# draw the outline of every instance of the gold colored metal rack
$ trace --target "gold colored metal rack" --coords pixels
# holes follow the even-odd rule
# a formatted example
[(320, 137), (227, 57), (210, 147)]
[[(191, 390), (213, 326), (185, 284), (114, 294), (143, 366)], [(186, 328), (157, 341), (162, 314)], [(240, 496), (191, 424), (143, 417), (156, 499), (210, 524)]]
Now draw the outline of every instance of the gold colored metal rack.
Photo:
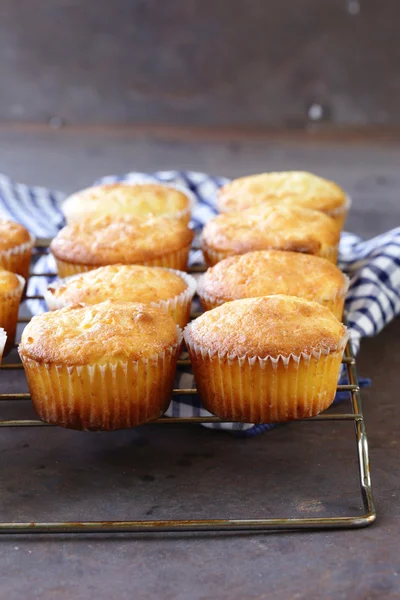
[[(335, 528), (340, 529), (366, 527), (376, 520), (376, 512), (371, 485), (368, 443), (356, 367), (356, 362), (349, 342), (346, 347), (343, 359), (349, 384), (338, 385), (337, 390), (349, 392), (351, 400), (351, 412), (335, 413), (327, 412), (314, 417), (295, 421), (299, 425), (314, 421), (354, 422), (354, 426), (359, 473), (359, 480), (365, 513), (357, 516), (274, 518), (238, 519), (158, 520), (129, 520), (101, 521), (5, 522), (0, 520), (0, 534), (57, 533), (76, 533), (167, 532), (192, 532), (293, 530), (308, 529), (313, 530)], [(1, 393), (1, 378), (6, 376), (7, 371), (23, 369), (22, 364), (18, 362), (0, 365), (0, 401), (25, 401), (30, 399), (30, 393)], [(211, 417), (163, 417), (154, 422), (165, 424), (189, 424), (224, 423), (220, 418)], [(0, 419), (0, 427), (55, 427), (37, 419)], [(173, 396), (193, 395), (197, 393), (196, 388), (178, 388), (173, 390)], [(47, 251), (48, 240), (38, 240), (36, 253), (41, 254)], [(178, 361), (178, 368), (190, 366), (190, 361), (185, 358)], [(41, 295), (26, 295), (24, 300), (38, 300), (43, 299)], [(54, 277), (56, 273), (32, 273), (35, 277), (40, 276)], [(21, 317), (19, 323), (25, 324), (30, 321), (28, 317)], [(194, 267), (189, 272), (198, 273), (205, 269)], [(192, 317), (199, 316), (196, 312)]]

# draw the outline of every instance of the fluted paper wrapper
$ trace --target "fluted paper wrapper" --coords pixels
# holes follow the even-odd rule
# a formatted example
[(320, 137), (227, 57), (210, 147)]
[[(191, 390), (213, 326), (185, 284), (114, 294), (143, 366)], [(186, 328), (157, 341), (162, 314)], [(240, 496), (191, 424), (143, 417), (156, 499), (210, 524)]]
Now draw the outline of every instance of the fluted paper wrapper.
[(254, 357), (214, 354), (210, 353), (191, 341), (190, 326), (185, 331), (185, 338), (192, 364), (196, 382), (203, 405), (209, 411), (224, 420), (253, 423), (264, 423), (283, 422), (315, 416), (329, 407), (334, 400), (339, 376), (343, 351), (348, 337), (346, 333), (338, 347), (310, 354), (303, 353), (298, 356)]
[(341, 206), (334, 209), (325, 211), (325, 213), (332, 218), (335, 222), (339, 230), (342, 231), (347, 217), (348, 212), (350, 209), (352, 202), (351, 196), (346, 196), (345, 203)]
[(328, 245), (324, 245), (316, 255), (324, 258), (336, 265), (337, 263), (339, 249), (339, 245), (338, 244), (334, 246)]
[(0, 363), (1, 365), (4, 349), (6, 344), (7, 336), (6, 331), (5, 333), (4, 329), (0, 328)]
[[(202, 249), (205, 261), (207, 266), (211, 267), (215, 265), (219, 262), (230, 256), (238, 255), (238, 253), (231, 251), (219, 251), (215, 250), (208, 245), (203, 242), (201, 250)], [(325, 258), (331, 262), (335, 264), (337, 263), (338, 251), (338, 245), (332, 246), (324, 245), (316, 255)]]
[(32, 251), (34, 245), (37, 239), (32, 235), (30, 235), (30, 241), (0, 252), (0, 267), (20, 275), (26, 279), (28, 278)]
[(19, 282), (19, 287), (11, 292), (4, 293), (0, 293), (0, 327), (6, 331), (7, 335), (7, 343), (4, 352), (9, 352), (14, 345), (15, 341), (19, 307), (22, 295), (25, 285), (25, 280), (22, 276), (17, 275)]
[[(187, 270), (190, 245), (176, 251), (164, 254), (147, 261), (135, 261), (130, 264), (135, 264), (149, 266), (156, 266), (183, 271)], [(54, 257), (56, 264), (59, 277), (64, 278), (80, 273), (93, 270), (105, 265), (98, 264), (94, 265), (67, 262)]]
[(117, 361), (91, 365), (71, 366), (40, 362), (21, 356), (28, 382), (33, 404), (38, 415), (43, 421), (69, 428), (83, 430), (114, 430), (134, 427), (157, 419), (166, 411), (171, 399), (177, 360), (179, 355), (182, 338), (181, 330), (177, 327), (179, 337), (177, 343), (159, 354), (135, 361)]
[[(342, 320), (345, 299), (349, 286), (350, 281), (348, 277), (344, 274), (345, 281), (344, 285), (335, 294), (330, 297), (323, 296), (317, 294), (313, 297), (307, 297), (308, 300), (315, 301), (330, 309), (339, 320)], [(211, 295), (206, 293), (202, 288), (202, 278), (200, 278), (197, 291), (200, 299), (201, 304), (204, 310), (210, 310), (232, 300), (231, 298), (221, 299), (223, 298), (216, 298)], [(269, 296), (274, 294), (265, 294)]]
[[(167, 300), (162, 300), (149, 303), (154, 306), (159, 306), (165, 309), (173, 318), (176, 324), (183, 329), (189, 321), (191, 305), (192, 300), (196, 291), (196, 282), (193, 277), (184, 272), (172, 269), (165, 269), (180, 277), (185, 283), (187, 287), (183, 292)], [(55, 296), (52, 291), (67, 283), (72, 278), (65, 278), (51, 284), (44, 293), (44, 298), (47, 304), (49, 310), (54, 310), (61, 309), (69, 303), (61, 298)]]

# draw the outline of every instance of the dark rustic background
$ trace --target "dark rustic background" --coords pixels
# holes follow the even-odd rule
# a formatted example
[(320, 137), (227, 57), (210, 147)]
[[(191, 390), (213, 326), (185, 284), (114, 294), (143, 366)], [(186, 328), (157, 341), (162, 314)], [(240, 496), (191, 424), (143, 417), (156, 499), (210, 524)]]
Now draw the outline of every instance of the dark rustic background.
[(400, 0), (114, 0), (2, 0), (0, 6), (0, 122), (49, 123), (56, 127), (62, 124), (145, 124), (214, 127), (271, 128), (305, 128), (311, 121), (331, 126), (400, 125), (400, 51), (399, 36)]

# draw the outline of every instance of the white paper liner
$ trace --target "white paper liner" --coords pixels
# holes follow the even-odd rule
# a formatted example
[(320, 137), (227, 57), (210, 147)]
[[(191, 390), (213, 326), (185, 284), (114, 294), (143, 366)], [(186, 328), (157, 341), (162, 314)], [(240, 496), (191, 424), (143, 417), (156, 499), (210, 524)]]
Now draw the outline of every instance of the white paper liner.
[[(121, 181), (121, 183), (125, 185), (136, 186), (146, 184), (157, 185), (176, 190), (183, 194), (188, 199), (188, 207), (186, 208), (169, 213), (162, 213), (158, 215), (168, 218), (172, 218), (177, 220), (181, 220), (189, 223), (195, 202), (196, 202), (195, 196), (182, 186), (172, 184), (168, 184), (160, 182), (151, 182), (147, 180), (139, 181)], [(78, 192), (69, 196), (62, 204), (61, 209), (68, 224), (76, 223), (82, 220), (82, 216), (79, 212), (77, 217), (75, 214), (74, 207), (70, 208), (71, 203), (73, 207), (72, 198), (80, 192)], [(100, 185), (108, 185), (104, 183)]]
[[(193, 341), (191, 334), (192, 323), (184, 329), (184, 337), (191, 359), (197, 385), (205, 408), (223, 419), (252, 423), (279, 422), (316, 415), (327, 408), (333, 402), (340, 372), (341, 358), (348, 339), (347, 329), (337, 346), (324, 348), (318, 351), (307, 353), (261, 357), (257, 356), (239, 356), (205, 349)], [(197, 369), (201, 369), (205, 378), (201, 380)], [(332, 371), (333, 361), (335, 361), (335, 372)]]
[[(226, 251), (217, 251), (213, 249), (202, 239), (201, 246), (206, 264), (210, 267), (215, 266), (219, 262), (231, 256), (242, 254), (230, 250)], [(326, 245), (322, 247), (320, 252), (316, 255), (326, 259), (335, 264), (337, 263), (337, 259), (339, 247), (339, 244), (332, 246)], [(277, 245), (275, 246), (270, 246), (265, 248), (265, 250), (272, 248), (281, 251), (285, 251), (285, 248), (281, 248)]]
[(0, 363), (1, 365), (4, 350), (6, 343), (7, 339), (7, 335), (4, 329), (0, 328)]
[(210, 267), (216, 265), (217, 263), (230, 256), (235, 255), (235, 253), (230, 251), (217, 251), (209, 247), (209, 246), (202, 237), (200, 243), (206, 265)]
[(53, 363), (43, 363), (21, 355), (35, 409), (41, 419), (47, 422), (74, 429), (93, 430), (113, 430), (133, 427), (159, 418), (167, 409), (171, 399), (177, 360), (179, 355), (182, 341), (182, 330), (176, 325), (177, 342), (161, 352), (149, 357), (130, 361), (111, 361), (100, 364), (71, 366)]
[(16, 329), (18, 318), (19, 307), (24, 288), (25, 288), (25, 280), (22, 276), (15, 274), (19, 282), (19, 286), (12, 291), (0, 293), (0, 326), (7, 332), (7, 341), (6, 348), (9, 352), (15, 341)]
[[(190, 305), (196, 292), (196, 281), (192, 276), (184, 272), (174, 269), (166, 268), (164, 269), (180, 277), (185, 283), (187, 287), (184, 291), (170, 299), (150, 302), (149, 304), (153, 306), (160, 306), (175, 318), (177, 324), (183, 327), (187, 324), (188, 318), (184, 322), (177, 316), (187, 308), (190, 310)], [(74, 279), (81, 274), (77, 274), (57, 281), (50, 284), (44, 293), (44, 298), (47, 304), (49, 310), (55, 310), (60, 309), (69, 304), (69, 302), (55, 296), (52, 292), (52, 290), (56, 291), (60, 287), (68, 284), (68, 282)]]
[[(287, 293), (287, 295), (291, 295), (317, 302), (331, 309), (340, 321), (342, 315), (337, 314), (331, 307), (335, 306), (339, 299), (344, 299), (348, 291), (350, 283), (350, 279), (346, 274), (342, 272), (344, 279), (344, 284), (336, 293), (330, 297), (316, 294), (314, 297), (298, 296), (294, 294)], [(250, 296), (235, 296), (235, 298), (226, 298), (216, 297), (204, 291), (203, 282), (206, 275), (206, 273), (197, 280), (197, 292), (203, 307), (206, 310), (210, 310), (225, 303), (225, 302), (252, 297)], [(262, 294), (266, 296), (274, 295), (271, 291), (267, 294)]]
[(330, 210), (322, 211), (326, 214), (334, 218), (340, 217), (344, 215), (345, 216), (350, 209), (352, 204), (352, 198), (348, 195), (346, 195), (344, 204), (340, 206)]
[(324, 245), (321, 249), (321, 251), (316, 255), (325, 258), (334, 264), (337, 264), (337, 261), (339, 249), (339, 242), (337, 245), (333, 246)]
[[(13, 247), (6, 250), (0, 251), (0, 267), (10, 271), (11, 272), (15, 272), (27, 278), (29, 271), (30, 260), (32, 249), (36, 242), (36, 238), (30, 232), (30, 241)], [(27, 253), (29, 253), (29, 258), (23, 266), (23, 270), (19, 267), (22, 260)]]
[[(184, 271), (187, 269), (189, 253), (190, 252), (191, 244), (180, 249), (160, 255), (146, 261), (134, 261), (122, 264), (135, 264), (147, 266), (156, 266)], [(65, 278), (77, 274), (97, 269), (102, 266), (107, 266), (107, 264), (120, 264), (118, 263), (110, 263), (91, 265), (92, 264), (75, 263), (71, 263), (65, 260), (57, 258), (54, 253), (53, 255), (56, 263), (58, 273), (60, 278)]]
[(59, 277), (63, 278), (67, 277), (84, 272), (93, 270), (97, 268), (102, 265), (87, 265), (76, 263), (71, 263), (61, 260), (57, 258), (53, 255), (54, 257)]

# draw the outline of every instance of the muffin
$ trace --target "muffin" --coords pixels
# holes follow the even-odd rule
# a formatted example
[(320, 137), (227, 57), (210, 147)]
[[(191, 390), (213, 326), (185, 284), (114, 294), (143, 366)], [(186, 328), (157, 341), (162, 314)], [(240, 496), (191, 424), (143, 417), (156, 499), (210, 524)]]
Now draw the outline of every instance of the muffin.
[(267, 204), (283, 203), (291, 206), (308, 208), (321, 211), (333, 218), (340, 230), (342, 229), (349, 209), (350, 200), (345, 193), (337, 184), (307, 172), (273, 172), (249, 176), (234, 180), (221, 188), (218, 199), (218, 207), (221, 212), (241, 211), (245, 209), (252, 208)]
[(1, 365), (4, 349), (6, 344), (7, 336), (5, 331), (3, 330), (5, 329), (0, 328), (0, 363)]
[(25, 279), (20, 276), (0, 268), (0, 328), (4, 329), (7, 334), (7, 343), (5, 348), (5, 352), (9, 351), (13, 346), (15, 342), (16, 330), (18, 318), (19, 307), (22, 295), (25, 285)]
[(281, 294), (294, 296), (317, 302), (329, 308), (338, 319), (342, 318), (345, 298), (349, 284), (349, 279), (339, 268), (329, 261), (321, 257), (293, 252), (285, 252), (273, 250), (251, 252), (243, 255), (229, 257), (221, 261), (207, 271), (201, 279), (198, 285), (198, 291), (203, 309), (209, 310), (229, 301), (247, 298)]
[(29, 269), (33, 246), (35, 242), (35, 238), (29, 233), (27, 229), (18, 223), (0, 218), (0, 267), (7, 270), (18, 274), (22, 276), (26, 279), (29, 273)]
[(251, 251), (272, 249), (299, 252), (324, 257), (336, 264), (340, 234), (332, 219), (320, 212), (311, 209), (280, 206), (262, 206), (258, 211), (250, 210), (220, 215), (210, 220), (203, 229), (201, 244), (204, 256), (208, 265), (212, 266), (231, 255), (244, 254)]
[(113, 264), (139, 264), (172, 268), (186, 271), (190, 247), (193, 237), (193, 232), (182, 222), (164, 217), (116, 217), (106, 216), (95, 220), (87, 219), (81, 222), (64, 227), (52, 241), (50, 247), (56, 261), (59, 277), (65, 277), (78, 273), (95, 269), (101, 266)]
[(228, 302), (205, 313), (185, 328), (184, 337), (188, 348), (199, 393), (205, 408), (222, 419), (253, 423), (280, 422), (314, 416), (329, 407), (334, 400), (340, 369), (343, 351), (347, 340), (346, 330), (329, 309), (317, 303), (292, 296), (276, 295)]
[(138, 303), (107, 301), (96, 305), (87, 306), (75, 305), (34, 317), (24, 330), (19, 351), (27, 377), (33, 404), (40, 418), (46, 422), (70, 428), (88, 430), (110, 430), (133, 427), (156, 419), (165, 412), (171, 397), (176, 365), (182, 338), (181, 331), (167, 312), (161, 308)]
[(87, 217), (96, 218), (108, 215), (116, 217), (131, 216), (146, 217), (150, 215), (171, 217), (180, 220), (187, 225), (190, 219), (191, 199), (181, 191), (171, 186), (152, 183), (120, 183), (106, 184), (88, 188), (71, 195), (63, 204), (62, 209), (67, 222), (69, 224), (78, 222)]
[(177, 324), (182, 328), (188, 323), (192, 299), (196, 290), (196, 283), (193, 277), (180, 271), (158, 267), (148, 267), (140, 265), (109, 265), (65, 279), (50, 285), (44, 295), (49, 310), (59, 309), (69, 304), (83, 303), (93, 305), (109, 299), (120, 301), (138, 302), (160, 306), (169, 312)]

